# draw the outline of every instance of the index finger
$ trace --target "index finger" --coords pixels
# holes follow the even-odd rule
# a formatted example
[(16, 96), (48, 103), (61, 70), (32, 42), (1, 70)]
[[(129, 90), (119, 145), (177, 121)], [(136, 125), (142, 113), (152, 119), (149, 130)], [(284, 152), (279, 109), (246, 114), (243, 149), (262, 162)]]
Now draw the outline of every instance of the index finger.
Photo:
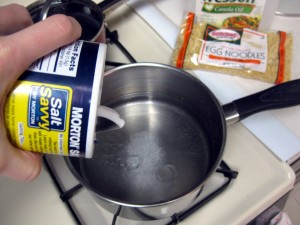
[(7, 35), (13, 33), (26, 27), (32, 24), (33, 23), (30, 15), (28, 11), (25, 7), (14, 3), (6, 6), (0, 7), (0, 34), (3, 35)]
[(81, 28), (78, 22), (73, 18), (62, 15), (54, 15), (45, 20), (31, 26), (11, 35), (0, 38), (0, 74), (3, 79), (2, 87), (10, 89), (13, 84), (23, 72), (23, 71), (27, 69), (32, 62), (56, 49), (73, 41), (80, 37), (81, 33)]

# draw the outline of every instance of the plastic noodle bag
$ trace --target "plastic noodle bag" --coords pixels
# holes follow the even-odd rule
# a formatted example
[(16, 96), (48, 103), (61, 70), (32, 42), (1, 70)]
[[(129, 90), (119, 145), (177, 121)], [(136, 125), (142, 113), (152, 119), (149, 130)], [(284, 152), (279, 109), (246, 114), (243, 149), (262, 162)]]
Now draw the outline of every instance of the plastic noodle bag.
[(195, 14), (190, 12), (185, 19), (181, 26), (180, 31), (173, 54), (172, 60), (172, 64), (179, 68), (195, 70), (204, 70), (243, 77), (278, 84), (287, 81), (291, 79), (291, 67), (293, 39), (292, 35), (281, 31), (277, 32), (262, 33), (247, 28), (241, 29), (235, 29), (219, 28), (203, 22), (195, 23), (196, 19)]

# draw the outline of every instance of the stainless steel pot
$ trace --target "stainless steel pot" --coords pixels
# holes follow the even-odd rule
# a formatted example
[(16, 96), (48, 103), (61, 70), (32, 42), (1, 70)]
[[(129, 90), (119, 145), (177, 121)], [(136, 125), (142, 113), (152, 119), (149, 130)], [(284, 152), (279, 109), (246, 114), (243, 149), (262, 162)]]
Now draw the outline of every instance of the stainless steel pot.
[(120, 67), (107, 72), (104, 77), (101, 104), (115, 109), (125, 120), (125, 125), (122, 129), (98, 133), (97, 137), (100, 141), (96, 148), (92, 159), (66, 158), (67, 165), (80, 182), (94, 194), (100, 202), (108, 202), (116, 206), (123, 206), (121, 216), (132, 219), (126, 211), (132, 211), (131, 215), (142, 215), (148, 219), (156, 219), (168, 217), (181, 211), (194, 201), (203, 186), (217, 168), (222, 158), (226, 139), (227, 122), (236, 122), (254, 113), (264, 110), (296, 105), (300, 103), (300, 80), (285, 83), (264, 91), (232, 102), (224, 106), (220, 105), (213, 93), (200, 81), (185, 71), (165, 65), (146, 63), (139, 63)]

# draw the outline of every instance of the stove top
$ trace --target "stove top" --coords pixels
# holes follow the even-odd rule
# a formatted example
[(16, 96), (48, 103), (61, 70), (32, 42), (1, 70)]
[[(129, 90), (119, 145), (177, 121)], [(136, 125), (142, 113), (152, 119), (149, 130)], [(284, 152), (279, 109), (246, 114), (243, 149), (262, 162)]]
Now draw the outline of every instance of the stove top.
[(143, 224), (160, 225), (171, 225), (180, 223), (201, 209), (204, 205), (210, 201), (212, 201), (228, 187), (233, 181), (233, 179), (237, 178), (238, 173), (230, 169), (230, 168), (225, 162), (221, 162), (220, 166), (210, 179), (206, 182), (194, 203), (184, 210), (175, 214), (171, 217), (163, 219), (154, 220), (136, 212), (132, 214), (132, 211), (122, 207), (122, 209), (118, 206), (114, 205), (110, 205), (109, 208), (105, 208), (96, 201), (94, 196), (86, 189), (81, 185), (71, 173), (62, 157), (48, 155), (44, 157), (44, 161), (49, 173), (60, 193), (60, 198), (68, 207), (77, 225), (86, 224), (92, 225), (93, 224), (100, 224), (99, 221), (105, 221), (107, 222), (100, 225), (112, 224), (116, 224), (112, 221), (116, 220), (118, 225), (126, 224), (127, 225)]
[[(235, 225), (248, 223), (293, 188), (295, 177), (293, 170), (284, 162), (279, 159), (240, 123), (228, 127), (227, 140), (223, 158), (233, 171), (238, 171), (238, 177), (221, 193), (179, 224), (186, 225), (198, 225), (199, 223), (208, 225), (225, 224)], [(66, 205), (61, 199), (56, 185), (46, 166), (39, 177), (34, 182), (23, 184), (0, 177), (0, 200), (3, 204), (0, 211), (0, 216), (2, 224), (54, 224), (73, 225), (78, 223)], [(128, 6), (123, 5), (107, 18), (107, 24), (111, 31), (118, 30), (119, 40), (137, 62), (154, 62), (168, 64), (172, 53), (172, 48), (145, 21)], [(114, 215), (97, 204), (86, 189), (78, 188), (77, 193), (69, 200), (74, 212), (77, 216), (80, 223), (89, 225), (98, 224), (105, 225), (112, 224)], [(57, 179), (64, 191), (77, 186), (78, 182), (67, 169), (63, 158), (59, 156), (46, 156), (50, 166), (57, 175)], [(131, 61), (114, 44), (108, 47), (107, 60), (113, 63), (127, 63)], [(153, 225), (158, 224), (166, 224), (170, 222), (169, 218), (163, 221), (146, 221), (130, 220), (118, 217), (116, 221), (118, 225), (145, 224)], [(212, 180), (222, 186), (227, 182), (227, 178), (218, 173), (207, 182), (202, 192), (208, 194), (215, 191), (210, 189)], [(0, 4), (7, 4), (14, 1), (6, 0)], [(31, 1), (27, 0), (22, 3), (28, 5)]]
[[(237, 176), (238, 172), (231, 170), (229, 166), (223, 161), (222, 161), (214, 174), (208, 180), (202, 188), (194, 202), (185, 209), (175, 213), (170, 217), (163, 219), (158, 219), (152, 218), (142, 213), (139, 209), (123, 206), (119, 206), (103, 202), (100, 208), (99, 200), (95, 201), (95, 196), (86, 197), (84, 193), (85, 191), (90, 192), (84, 189), (86, 188), (73, 177), (62, 157), (45, 155), (44, 162), (48, 170), (60, 193), (60, 197), (62, 200), (68, 207), (78, 225), (85, 224), (91, 224), (88, 219), (93, 218), (93, 221), (101, 221), (112, 219), (112, 224), (116, 223), (117, 219), (121, 221), (117, 224), (121, 224), (125, 217), (128, 221), (123, 221), (123, 224), (136, 224), (136, 221), (151, 221), (152, 225), (159, 224), (169, 224), (167, 225), (177, 224), (183, 221), (194, 213), (210, 201), (211, 201), (225, 190)], [(133, 63), (137, 62), (118, 39), (118, 33), (116, 30), (112, 31), (106, 27), (106, 32), (108, 47), (116, 46), (120, 52), (127, 58), (128, 62)], [(106, 65), (107, 69), (124, 64), (119, 62), (111, 61), (106, 61)], [(69, 187), (69, 182), (75, 179), (73, 186)], [(83, 211), (82, 207), (83, 201), (85, 208)], [(96, 209), (98, 213), (91, 214)], [(68, 176), (64, 174), (68, 172)], [(95, 216), (99, 217), (95, 220)]]

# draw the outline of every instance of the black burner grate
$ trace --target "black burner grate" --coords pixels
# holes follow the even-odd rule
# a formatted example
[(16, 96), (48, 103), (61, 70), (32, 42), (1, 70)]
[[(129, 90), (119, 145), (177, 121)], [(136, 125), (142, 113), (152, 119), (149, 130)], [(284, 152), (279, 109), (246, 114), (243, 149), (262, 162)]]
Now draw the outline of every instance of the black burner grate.
[[(232, 170), (223, 160), (216, 172), (222, 174), (228, 180), (213, 192), (209, 195), (194, 205), (183, 212), (174, 214), (171, 218), (171, 221), (165, 225), (173, 225), (178, 224), (183, 221), (194, 213), (206, 204), (223, 192), (238, 175), (238, 172)], [(78, 225), (82, 225), (75, 211), (69, 201), (83, 186), (80, 184), (78, 184), (68, 190), (63, 190), (49, 164), (45, 156), (44, 159), (44, 163), (50, 175), (58, 189), (60, 196), (61, 200), (66, 204), (75, 220)], [(112, 225), (115, 225), (118, 217), (123, 207), (120, 206), (114, 216), (112, 223)]]

